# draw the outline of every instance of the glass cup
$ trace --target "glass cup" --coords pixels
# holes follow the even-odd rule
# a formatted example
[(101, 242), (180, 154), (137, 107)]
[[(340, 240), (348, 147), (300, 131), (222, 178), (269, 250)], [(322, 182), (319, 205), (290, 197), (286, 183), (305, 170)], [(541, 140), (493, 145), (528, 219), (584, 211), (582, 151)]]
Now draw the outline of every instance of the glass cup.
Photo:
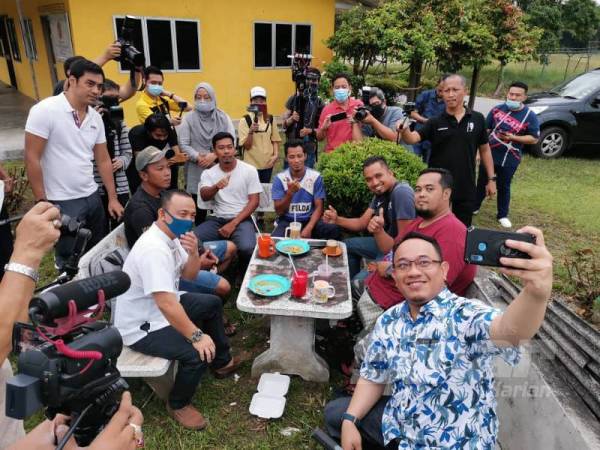
[(274, 254), (275, 252), (274, 242), (273, 241), (270, 234), (263, 234), (257, 236), (258, 251), (258, 256), (262, 258), (268, 258)]
[(330, 278), (331, 280), (332, 272), (333, 268), (330, 266), (326, 264), (321, 264), (317, 267), (317, 271), (313, 272), (312, 275), (313, 276), (315, 280), (324, 280), (329, 282)]
[(300, 239), (301, 235), (301, 231), (302, 225), (300, 222), (291, 222), (287, 228), (286, 226), (285, 232), (284, 234), (286, 238), (295, 239)]
[(325, 303), (331, 298), (335, 295), (335, 287), (331, 285), (325, 280), (316, 280), (313, 284), (313, 298), (315, 303)]
[(298, 298), (302, 298), (306, 294), (307, 288), (308, 279), (309, 273), (303, 270), (297, 270), (297, 273), (294, 273), (292, 277), (292, 283), (291, 288), (292, 292), (292, 296)]

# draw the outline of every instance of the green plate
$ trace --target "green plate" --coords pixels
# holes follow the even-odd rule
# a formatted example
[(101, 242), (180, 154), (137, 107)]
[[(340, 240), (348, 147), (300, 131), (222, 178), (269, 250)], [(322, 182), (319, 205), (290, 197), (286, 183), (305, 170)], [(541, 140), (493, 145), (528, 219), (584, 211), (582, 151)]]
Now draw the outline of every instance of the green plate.
[(290, 239), (278, 241), (275, 247), (278, 251), (286, 255), (297, 256), (305, 254), (310, 251), (310, 245), (306, 241), (298, 239), (291, 240)]
[(258, 295), (269, 297), (278, 296), (288, 291), (291, 287), (291, 283), (289, 279), (279, 275), (271, 274), (262, 274), (254, 277), (249, 281), (248, 288), (250, 291)]

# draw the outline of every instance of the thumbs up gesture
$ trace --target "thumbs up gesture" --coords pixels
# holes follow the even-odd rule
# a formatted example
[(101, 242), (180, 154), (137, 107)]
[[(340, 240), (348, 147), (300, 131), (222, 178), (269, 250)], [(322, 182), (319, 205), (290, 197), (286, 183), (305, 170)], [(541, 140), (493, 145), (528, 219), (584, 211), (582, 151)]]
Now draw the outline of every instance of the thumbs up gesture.
[(338, 216), (337, 211), (330, 205), (329, 205), (327, 211), (326, 209), (323, 215), (323, 220), (325, 223), (332, 224), (336, 224)]
[(370, 233), (375, 234), (379, 233), (384, 231), (384, 226), (385, 222), (384, 215), (384, 208), (379, 208), (378, 214), (372, 216), (367, 227), (367, 229)]

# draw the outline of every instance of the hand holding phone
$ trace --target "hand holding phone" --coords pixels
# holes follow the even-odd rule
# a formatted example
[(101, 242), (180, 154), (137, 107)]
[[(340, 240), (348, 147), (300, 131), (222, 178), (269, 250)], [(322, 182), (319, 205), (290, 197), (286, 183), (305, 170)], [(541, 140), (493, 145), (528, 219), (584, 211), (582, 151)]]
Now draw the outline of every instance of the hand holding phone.
[(348, 117), (346, 112), (339, 112), (341, 113), (334, 114), (330, 116), (330, 120), (332, 123), (346, 119)]
[(464, 258), (467, 263), (471, 264), (496, 267), (504, 267), (500, 262), (500, 257), (526, 259), (531, 259), (531, 255), (509, 247), (504, 243), (508, 239), (535, 244), (535, 236), (525, 233), (508, 232), (485, 229), (480, 229), (472, 227), (467, 230)]

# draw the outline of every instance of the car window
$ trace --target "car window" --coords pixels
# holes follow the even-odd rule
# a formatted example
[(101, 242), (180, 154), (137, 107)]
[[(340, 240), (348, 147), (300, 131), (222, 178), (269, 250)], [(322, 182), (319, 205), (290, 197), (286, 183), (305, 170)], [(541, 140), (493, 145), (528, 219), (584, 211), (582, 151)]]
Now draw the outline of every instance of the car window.
[(551, 92), (555, 93), (563, 97), (568, 97), (578, 99), (583, 98), (600, 89), (600, 72), (587, 72), (552, 89)]

